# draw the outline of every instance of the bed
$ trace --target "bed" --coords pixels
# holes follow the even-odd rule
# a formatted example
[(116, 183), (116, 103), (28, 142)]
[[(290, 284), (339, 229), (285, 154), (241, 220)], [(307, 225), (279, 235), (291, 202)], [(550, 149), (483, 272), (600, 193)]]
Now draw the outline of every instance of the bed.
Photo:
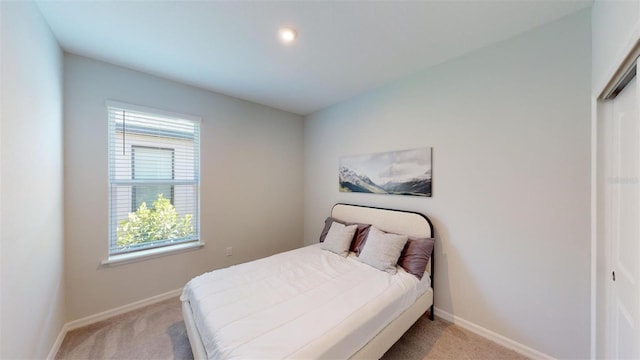
[[(181, 296), (183, 314), (189, 339), (195, 359), (298, 358), (340, 358), (365, 359), (380, 358), (426, 310), (433, 321), (433, 257), (429, 256), (423, 274), (412, 273), (399, 265), (390, 271), (365, 262), (375, 249), (376, 239), (405, 240), (401, 258), (405, 255), (411, 241), (433, 240), (433, 228), (429, 218), (418, 213), (345, 204), (335, 204), (325, 223), (324, 242), (197, 276), (186, 285)], [(330, 248), (338, 233), (343, 234), (355, 228), (354, 240), (361, 236), (360, 229), (371, 229), (366, 239), (355, 252), (349, 251), (347, 255), (332, 252)], [(350, 250), (354, 250), (352, 241)]]

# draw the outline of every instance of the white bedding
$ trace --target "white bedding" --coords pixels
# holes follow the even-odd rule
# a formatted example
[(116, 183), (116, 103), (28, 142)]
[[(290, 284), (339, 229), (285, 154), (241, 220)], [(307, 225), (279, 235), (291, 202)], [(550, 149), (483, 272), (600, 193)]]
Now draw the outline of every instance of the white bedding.
[(348, 358), (361, 348), (383, 328), (430, 288), (427, 275), (420, 282), (416, 277), (401, 270), (392, 275), (359, 262), (352, 256), (344, 258), (323, 249), (317, 244), (255, 261), (207, 273), (194, 278), (185, 286), (181, 299), (190, 303), (196, 325), (210, 359), (283, 358)]

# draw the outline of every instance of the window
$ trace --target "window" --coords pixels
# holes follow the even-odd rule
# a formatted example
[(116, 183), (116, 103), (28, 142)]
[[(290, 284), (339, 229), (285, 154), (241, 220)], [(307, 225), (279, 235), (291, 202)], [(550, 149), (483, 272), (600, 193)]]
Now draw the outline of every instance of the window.
[[(132, 179), (147, 180), (151, 180), (174, 179), (174, 155), (175, 149), (171, 149), (155, 148), (139, 146), (132, 146), (131, 156), (132, 166)], [(142, 203), (151, 204), (156, 200), (158, 194), (163, 194), (164, 197), (169, 198), (171, 204), (174, 204), (174, 189), (173, 185), (136, 185), (132, 186), (132, 206), (131, 211), (136, 211)]]
[(110, 222), (109, 255), (120, 255), (145, 250), (199, 241), (199, 187), (200, 173), (199, 160), (200, 144), (199, 119), (190, 116), (173, 114), (122, 103), (107, 102), (109, 127), (109, 148)]

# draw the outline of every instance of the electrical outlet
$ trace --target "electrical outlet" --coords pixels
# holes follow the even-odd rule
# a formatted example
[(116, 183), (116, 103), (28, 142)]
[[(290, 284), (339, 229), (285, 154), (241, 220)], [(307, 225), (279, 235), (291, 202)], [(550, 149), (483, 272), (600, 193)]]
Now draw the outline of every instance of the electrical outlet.
[(233, 248), (231, 247), (227, 247), (226, 250), (226, 256), (232, 256)]

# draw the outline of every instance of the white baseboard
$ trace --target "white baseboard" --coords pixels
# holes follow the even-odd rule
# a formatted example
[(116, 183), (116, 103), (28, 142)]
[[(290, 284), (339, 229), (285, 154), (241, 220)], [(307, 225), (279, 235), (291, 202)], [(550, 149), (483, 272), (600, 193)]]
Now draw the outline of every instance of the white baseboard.
[(105, 320), (118, 315), (134, 310), (174, 297), (178, 296), (182, 293), (182, 288), (138, 301), (112, 309), (96, 314), (72, 321), (66, 324), (69, 331)]
[(48, 355), (46, 360), (54, 359), (67, 333), (72, 330), (76, 329), (102, 321), (124, 313), (163, 301), (180, 295), (182, 291), (182, 287), (168, 292), (135, 302), (89, 316), (66, 323), (61, 330), (60, 333)]
[(532, 359), (556, 360), (553, 357), (522, 344), (471, 322), (456, 316), (436, 307), (434, 310), (434, 315), (439, 317), (446, 321), (450, 322), (481, 336), (519, 353)]
[(46, 358), (46, 360), (52, 360), (54, 359), (68, 331), (68, 327), (67, 324), (64, 324), (49, 353)]

